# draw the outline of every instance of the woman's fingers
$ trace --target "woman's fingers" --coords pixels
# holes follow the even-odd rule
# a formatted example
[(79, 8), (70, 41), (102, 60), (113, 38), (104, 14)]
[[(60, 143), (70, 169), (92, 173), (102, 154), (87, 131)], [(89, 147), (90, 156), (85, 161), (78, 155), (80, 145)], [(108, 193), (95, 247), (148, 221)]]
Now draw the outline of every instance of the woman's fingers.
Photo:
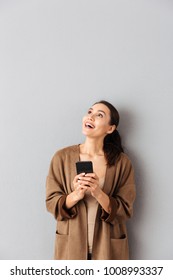
[(79, 179), (78, 179), (80, 183), (81, 184), (85, 185), (88, 184), (86, 185), (90, 184), (94, 184), (97, 185), (99, 181), (97, 175), (94, 173), (86, 173), (88, 174), (84, 174), (86, 175), (81, 177), (79, 175)]
[(81, 173), (81, 174), (76, 175), (74, 178), (73, 182), (74, 188), (78, 186), (79, 180), (79, 176), (81, 178), (82, 177), (86, 174), (85, 173)]

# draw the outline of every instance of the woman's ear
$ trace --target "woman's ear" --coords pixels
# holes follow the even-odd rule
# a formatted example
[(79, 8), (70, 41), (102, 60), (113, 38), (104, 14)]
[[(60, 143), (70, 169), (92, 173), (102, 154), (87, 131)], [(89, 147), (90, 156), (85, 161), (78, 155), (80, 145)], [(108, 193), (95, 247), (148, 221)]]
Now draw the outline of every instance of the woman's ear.
[(114, 133), (112, 132), (116, 130), (116, 125), (111, 125), (107, 133), (109, 134)]

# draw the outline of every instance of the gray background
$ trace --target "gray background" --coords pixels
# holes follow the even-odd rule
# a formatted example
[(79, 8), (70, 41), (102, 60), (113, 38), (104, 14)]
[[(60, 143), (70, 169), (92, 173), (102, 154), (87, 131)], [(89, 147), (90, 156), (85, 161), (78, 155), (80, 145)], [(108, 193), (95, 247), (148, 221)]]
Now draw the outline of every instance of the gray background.
[(121, 118), (119, 130), (122, 136), (124, 146), (134, 165), (136, 173), (137, 193), (133, 219), (128, 222), (131, 255), (131, 259), (173, 259), (173, 253), (173, 186), (172, 182), (173, 168), (172, 160), (173, 156), (172, 146), (173, 140), (172, 124), (173, 114), (172, 106), (173, 100), (173, 0), (114, 0), (96, 1), (68, 0), (64, 1), (50, 0), (10, 1), (0, 1), (0, 238), (0, 259), (51, 259), (53, 255), (55, 228), (55, 220), (45, 209), (45, 183), (50, 161), (55, 151), (65, 146), (80, 143), (84, 140), (81, 131), (81, 121), (89, 106), (103, 98), (113, 103), (120, 112)]

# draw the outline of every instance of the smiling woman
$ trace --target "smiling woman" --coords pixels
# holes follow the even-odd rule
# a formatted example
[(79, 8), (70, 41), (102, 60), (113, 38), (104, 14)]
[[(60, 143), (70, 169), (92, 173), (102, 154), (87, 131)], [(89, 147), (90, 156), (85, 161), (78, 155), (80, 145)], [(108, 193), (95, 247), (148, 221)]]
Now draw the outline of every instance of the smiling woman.
[(87, 114), (83, 119), (83, 133), (88, 136), (87, 132), (91, 132), (90, 137), (92, 137), (92, 133), (94, 132), (93, 136), (96, 137), (95, 133), (96, 134), (99, 133), (99, 135), (103, 138), (105, 137), (107, 133), (113, 133), (111, 132), (115, 129), (115, 125), (110, 125), (110, 113), (108, 107), (101, 103), (97, 104), (95, 104), (89, 109)]
[[(88, 111), (88, 113), (83, 119), (83, 132), (86, 136), (85, 132), (86, 132), (84, 128), (95, 128), (95, 123), (98, 129), (99, 127), (99, 123), (101, 127), (103, 139), (101, 139), (101, 150), (103, 147), (104, 154), (107, 160), (107, 164), (111, 166), (112, 165), (114, 164), (116, 159), (121, 152), (123, 152), (123, 148), (121, 142), (121, 138), (118, 132), (117, 127), (119, 123), (119, 114), (115, 107), (107, 101), (101, 100), (93, 105)], [(104, 135), (103, 133), (104, 127), (106, 129), (108, 129)], [(97, 120), (102, 119), (100, 122)], [(90, 138), (91, 136), (93, 134), (90, 134)], [(98, 147), (98, 142), (97, 145)]]
[[(82, 127), (82, 131), (85, 136), (85, 142), (81, 144), (66, 147), (56, 152), (52, 159), (47, 179), (46, 190), (46, 202), (47, 208), (54, 216), (57, 221), (54, 258), (63, 260), (86, 259), (100, 260), (129, 259), (127, 231), (126, 228), (126, 220), (132, 216), (133, 212), (133, 205), (136, 193), (135, 192), (134, 171), (130, 160), (123, 150), (121, 143), (121, 139), (117, 129), (119, 122), (119, 114), (113, 105), (106, 101), (102, 100), (94, 104), (83, 118)], [(93, 172), (77, 174), (75, 167), (76, 161), (92, 161), (93, 167)]]

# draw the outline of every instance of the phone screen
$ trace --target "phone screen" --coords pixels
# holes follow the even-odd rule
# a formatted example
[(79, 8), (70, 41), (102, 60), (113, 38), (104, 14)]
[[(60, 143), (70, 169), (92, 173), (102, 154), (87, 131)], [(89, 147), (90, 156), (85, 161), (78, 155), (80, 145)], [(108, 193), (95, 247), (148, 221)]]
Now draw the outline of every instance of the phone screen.
[(76, 162), (76, 168), (77, 174), (84, 173), (93, 173), (93, 168), (92, 161), (78, 161), (80, 162)]

